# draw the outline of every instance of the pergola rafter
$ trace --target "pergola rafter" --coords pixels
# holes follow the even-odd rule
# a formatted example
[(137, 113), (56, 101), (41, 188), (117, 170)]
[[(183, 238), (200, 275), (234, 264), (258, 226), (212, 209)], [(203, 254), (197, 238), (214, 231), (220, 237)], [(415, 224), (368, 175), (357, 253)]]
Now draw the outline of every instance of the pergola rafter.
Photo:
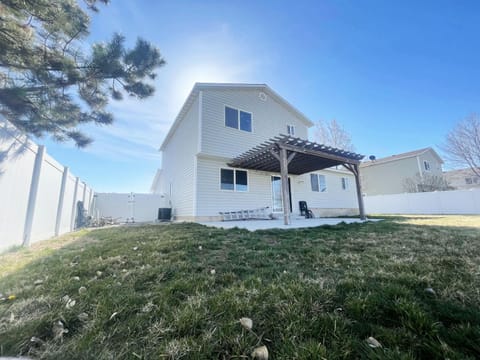
[(339, 165), (343, 166), (355, 175), (360, 217), (365, 220), (365, 213), (361, 191), (359, 165), (364, 156), (356, 153), (320, 144), (299, 138), (286, 135), (281, 135), (270, 139), (233, 159), (228, 165), (233, 167), (273, 172), (279, 172), (281, 176), (284, 213), (284, 221), (287, 226), (290, 222), (290, 209), (288, 205), (290, 203), (288, 187), (288, 174), (299, 175)]

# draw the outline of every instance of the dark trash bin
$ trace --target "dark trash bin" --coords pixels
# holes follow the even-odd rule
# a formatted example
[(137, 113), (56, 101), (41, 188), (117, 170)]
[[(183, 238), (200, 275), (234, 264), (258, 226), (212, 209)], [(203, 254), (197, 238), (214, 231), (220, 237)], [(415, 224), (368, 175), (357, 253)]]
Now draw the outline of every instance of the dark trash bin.
[(159, 208), (158, 211), (158, 220), (161, 221), (170, 221), (171, 219), (171, 208)]

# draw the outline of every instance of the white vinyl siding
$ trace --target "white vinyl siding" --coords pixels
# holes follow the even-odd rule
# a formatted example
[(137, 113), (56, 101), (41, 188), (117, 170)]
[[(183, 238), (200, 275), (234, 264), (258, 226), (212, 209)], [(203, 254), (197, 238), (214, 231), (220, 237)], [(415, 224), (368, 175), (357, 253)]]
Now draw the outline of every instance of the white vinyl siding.
[(348, 178), (349, 182), (355, 181), (353, 175), (347, 174), (343, 172), (332, 170), (323, 170), (315, 175), (321, 175), (325, 177), (325, 182), (328, 187), (328, 191), (324, 192), (320, 192), (312, 191), (311, 182), (311, 173), (297, 176), (292, 178), (292, 203), (294, 212), (299, 212), (298, 201), (306, 201), (309, 209), (358, 209), (358, 205), (356, 197), (356, 191), (353, 187), (351, 192), (342, 190), (341, 181), (342, 177)]
[(419, 166), (416, 157), (411, 157), (390, 162), (366, 167), (361, 167), (360, 172), (363, 192), (368, 195), (373, 195), (395, 193), (405, 193), (404, 184), (406, 178), (414, 178), (419, 173)]
[(369, 166), (361, 166), (360, 171), (363, 193), (369, 196), (373, 195), (403, 193), (405, 192), (405, 183), (406, 179), (415, 179), (423, 172), (425, 172), (425, 162), (427, 162), (429, 167), (429, 174), (434, 175), (443, 176), (442, 164), (432, 151), (428, 151), (418, 156), (398, 159), (383, 163), (374, 164)]
[(270, 175), (264, 173), (251, 170), (248, 171), (248, 191), (226, 191), (220, 189), (219, 180), (219, 169), (228, 169), (226, 162), (219, 159), (209, 158), (204, 158), (199, 155), (197, 163), (198, 168), (197, 172), (199, 180), (197, 195), (197, 216), (219, 216), (219, 212), (242, 210), (243, 209), (253, 209), (267, 206), (271, 207), (271, 192)]
[[(285, 125), (289, 124), (295, 127), (296, 136), (306, 139), (308, 138), (308, 129), (305, 123), (268, 95), (266, 102), (259, 98), (259, 89), (209, 89), (203, 91), (202, 134), (201, 154), (230, 158), (232, 158), (241, 154), (271, 138), (280, 134), (285, 134), (286, 130)], [(244, 131), (225, 125), (225, 106), (252, 114), (252, 132)]]
[(171, 194), (171, 199), (174, 216), (194, 216), (195, 176), (195, 164), (199, 138), (198, 134), (199, 104), (198, 97), (193, 103), (178, 127), (162, 153), (162, 169), (160, 182), (160, 193)]

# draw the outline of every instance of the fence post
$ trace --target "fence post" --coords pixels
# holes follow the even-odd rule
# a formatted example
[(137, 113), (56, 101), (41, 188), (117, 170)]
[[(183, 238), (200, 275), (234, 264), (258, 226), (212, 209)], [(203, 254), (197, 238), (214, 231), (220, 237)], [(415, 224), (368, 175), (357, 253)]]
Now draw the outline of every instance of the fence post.
[(66, 184), (68, 176), (69, 168), (65, 166), (64, 165), (64, 170), (63, 172), (61, 185), (57, 210), (56, 220), (55, 231), (55, 236), (58, 236), (60, 233), (60, 229), (63, 211), (63, 208), (65, 192)]
[(41, 172), (45, 151), (45, 145), (39, 145), (37, 149), (33, 170), (32, 177), (29, 194), (26, 217), (25, 221), (23, 239), (23, 246), (29, 246), (31, 237), (32, 228), (38, 192), (39, 183)]
[(92, 188), (89, 188), (89, 204), (88, 215), (92, 216), (93, 214), (93, 192)]
[(83, 189), (82, 202), (85, 209), (86, 198), (87, 184), (84, 182), (82, 182), (84, 187)]
[(79, 179), (80, 181), (79, 177), (76, 177), (74, 192), (72, 208), (71, 217), (70, 227), (70, 231), (73, 231), (74, 229), (76, 213), (77, 205), (76, 206), (77, 200), (78, 189)]

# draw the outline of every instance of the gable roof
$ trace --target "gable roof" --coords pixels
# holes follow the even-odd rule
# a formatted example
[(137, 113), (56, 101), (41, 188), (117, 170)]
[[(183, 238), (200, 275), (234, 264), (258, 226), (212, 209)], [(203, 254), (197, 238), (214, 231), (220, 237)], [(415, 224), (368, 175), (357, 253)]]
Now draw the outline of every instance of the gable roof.
[(173, 135), (179, 124), (187, 112), (198, 96), (200, 91), (211, 89), (256, 89), (264, 92), (281, 104), (302, 121), (303, 121), (308, 128), (315, 124), (310, 120), (301, 112), (267, 85), (265, 84), (220, 83), (195, 83), (192, 89), (175, 120), (160, 147), (160, 151), (164, 150), (165, 147)]
[(457, 175), (466, 176), (476, 176), (476, 175), (471, 168), (465, 168), (461, 169), (455, 169), (446, 171), (442, 171), (445, 176), (453, 176)]
[(394, 155), (387, 157), (378, 159), (371, 161), (364, 162), (359, 166), (363, 167), (367, 167), (375, 165), (387, 163), (399, 160), (418, 156), (422, 155), (430, 151), (436, 157), (439, 162), (443, 164), (443, 161), (433, 148), (428, 147), (421, 149), (412, 151)]

